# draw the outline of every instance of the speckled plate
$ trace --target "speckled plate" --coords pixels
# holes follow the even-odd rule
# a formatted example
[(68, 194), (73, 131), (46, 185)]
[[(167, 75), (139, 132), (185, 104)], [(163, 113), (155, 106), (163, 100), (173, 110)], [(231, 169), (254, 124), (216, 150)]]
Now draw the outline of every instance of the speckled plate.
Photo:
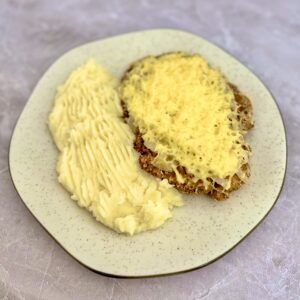
[[(283, 182), (286, 166), (286, 142), (284, 126), (277, 106), (271, 94), (259, 79), (237, 60), (216, 46), (197, 36), (181, 31), (164, 29), (132, 33), (86, 44), (70, 51), (57, 60), (48, 70), (38, 83), (23, 111), (17, 123), (12, 137), (10, 151), (10, 170), (16, 189), (27, 207), (41, 224), (62, 247), (83, 265), (95, 271), (112, 276), (133, 277), (151, 276), (169, 274), (186, 271), (204, 266), (223, 256), (246, 237), (263, 219), (271, 210), (279, 195)], [(117, 234), (96, 221), (86, 210), (79, 208), (69, 195), (57, 182), (55, 168), (58, 153), (53, 143), (46, 124), (48, 114), (52, 105), (57, 86), (62, 84), (72, 70), (90, 58), (94, 58), (116, 76), (120, 78), (130, 63), (145, 56), (181, 50), (191, 53), (200, 53), (214, 66), (221, 68), (231, 82), (236, 84), (253, 101), (255, 128), (250, 132), (247, 138), (252, 145), (253, 153), (251, 160), (251, 180), (225, 202), (215, 202), (205, 196), (185, 196), (185, 206), (174, 210), (174, 218), (157, 230), (130, 237)]]

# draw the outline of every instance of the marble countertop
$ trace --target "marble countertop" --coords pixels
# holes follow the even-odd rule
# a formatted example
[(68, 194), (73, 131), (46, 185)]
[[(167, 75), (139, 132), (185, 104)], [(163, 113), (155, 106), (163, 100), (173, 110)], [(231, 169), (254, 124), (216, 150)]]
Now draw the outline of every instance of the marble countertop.
[[(300, 99), (299, 75), (300, 63), (300, 4), (298, 0), (282, 1), (232, 1), (166, 1), (162, 0), (124, 1), (74, 1), (2, 0), (0, 9), (0, 208), (0, 299), (288, 299), (299, 299), (300, 291), (300, 203), (299, 199), (300, 189)], [(8, 154), (10, 137), (15, 123), (37, 81), (52, 62), (69, 49), (90, 41), (122, 33), (150, 28), (176, 28), (186, 30), (201, 36), (226, 49), (256, 73), (268, 86), (277, 100), (283, 115), (287, 131), (289, 160), (285, 185), (277, 204), (262, 224), (236, 248), (224, 257), (207, 267), (188, 273), (169, 277), (142, 279), (114, 279), (95, 274), (82, 266), (71, 257), (51, 238), (26, 209), (14, 188), (8, 171)]]

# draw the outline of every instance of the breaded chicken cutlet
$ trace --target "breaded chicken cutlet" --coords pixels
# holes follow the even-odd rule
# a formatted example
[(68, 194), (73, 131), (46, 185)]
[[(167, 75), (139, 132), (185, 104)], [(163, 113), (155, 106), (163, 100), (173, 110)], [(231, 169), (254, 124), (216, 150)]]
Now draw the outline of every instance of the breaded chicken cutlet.
[(244, 95), (217, 70), (212, 68), (198, 55), (190, 55), (179, 52), (166, 54), (156, 57), (147, 57), (133, 64), (126, 72), (121, 83), (121, 98), (125, 119), (131, 126), (135, 134), (134, 148), (139, 154), (139, 161), (141, 168), (152, 175), (161, 179), (166, 179), (180, 191), (189, 194), (206, 194), (217, 200), (223, 200), (229, 197), (229, 193), (240, 188), (250, 175), (250, 169), (248, 159), (251, 153), (251, 149), (244, 139), (245, 134), (253, 127), (251, 101)]

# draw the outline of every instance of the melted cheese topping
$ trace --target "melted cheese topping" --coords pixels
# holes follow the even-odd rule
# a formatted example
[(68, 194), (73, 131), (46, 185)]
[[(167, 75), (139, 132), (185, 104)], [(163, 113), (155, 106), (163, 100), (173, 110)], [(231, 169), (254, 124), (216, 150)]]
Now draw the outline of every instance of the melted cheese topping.
[(58, 147), (61, 151), (57, 166), (58, 180), (71, 194), (71, 198), (77, 201), (79, 205), (91, 211), (97, 220), (118, 232), (127, 233), (131, 235), (139, 232), (156, 228), (162, 225), (166, 220), (172, 216), (171, 208), (182, 205), (180, 194), (165, 181), (156, 180), (140, 170), (137, 159), (137, 155), (132, 147), (134, 137), (129, 127), (122, 121), (120, 102), (114, 89), (115, 85), (113, 81), (102, 68), (92, 60), (72, 73), (64, 85), (59, 88), (54, 107), (49, 117), (49, 128)]
[[(138, 128), (142, 134), (146, 146), (159, 154), (155, 159), (154, 164), (163, 169), (171, 169), (175, 170), (178, 165), (184, 166), (191, 173), (195, 176), (194, 180), (202, 179), (208, 185), (207, 177), (227, 180), (226, 187), (230, 186), (230, 179), (248, 159), (248, 153), (243, 148), (244, 140), (236, 116), (236, 110), (234, 96), (225, 79), (219, 71), (210, 67), (206, 61), (198, 55), (190, 56), (180, 53), (173, 53), (158, 57), (149, 57), (135, 64), (129, 74), (125, 77), (121, 90), (121, 96), (127, 107), (133, 127)], [(180, 183), (181, 179), (177, 171), (177, 178)]]

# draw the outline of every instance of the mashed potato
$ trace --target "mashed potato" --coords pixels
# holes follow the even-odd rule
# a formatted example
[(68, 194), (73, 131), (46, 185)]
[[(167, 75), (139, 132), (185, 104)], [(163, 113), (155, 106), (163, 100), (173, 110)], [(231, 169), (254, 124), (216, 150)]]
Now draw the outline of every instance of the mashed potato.
[(78, 205), (89, 210), (97, 220), (116, 231), (132, 235), (139, 232), (157, 228), (173, 215), (171, 211), (173, 207), (182, 205), (180, 194), (165, 181), (159, 181), (140, 170), (137, 159), (137, 155), (132, 147), (134, 137), (128, 125), (123, 122), (120, 102), (115, 89), (117, 82), (94, 61), (89, 61), (72, 73), (63, 86), (59, 87), (53, 109), (49, 116), (49, 128), (60, 153), (57, 166), (58, 180), (71, 194), (71, 198), (77, 201)]

